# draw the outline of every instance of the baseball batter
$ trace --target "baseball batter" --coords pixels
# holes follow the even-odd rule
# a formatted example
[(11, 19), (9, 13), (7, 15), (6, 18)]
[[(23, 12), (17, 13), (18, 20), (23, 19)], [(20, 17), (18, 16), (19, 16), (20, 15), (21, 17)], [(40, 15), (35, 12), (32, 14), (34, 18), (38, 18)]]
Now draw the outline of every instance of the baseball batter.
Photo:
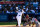
[(24, 12), (23, 8), (21, 11), (19, 10), (16, 12), (18, 13), (16, 17), (18, 22), (18, 26), (20, 27), (22, 15)]

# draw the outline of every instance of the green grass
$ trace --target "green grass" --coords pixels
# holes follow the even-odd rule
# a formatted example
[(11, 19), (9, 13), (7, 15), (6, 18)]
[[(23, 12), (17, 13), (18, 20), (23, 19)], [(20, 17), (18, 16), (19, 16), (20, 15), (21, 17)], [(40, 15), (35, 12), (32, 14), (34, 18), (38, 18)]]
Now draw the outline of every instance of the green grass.
[(0, 22), (0, 25), (16, 25), (18, 23), (16, 22)]

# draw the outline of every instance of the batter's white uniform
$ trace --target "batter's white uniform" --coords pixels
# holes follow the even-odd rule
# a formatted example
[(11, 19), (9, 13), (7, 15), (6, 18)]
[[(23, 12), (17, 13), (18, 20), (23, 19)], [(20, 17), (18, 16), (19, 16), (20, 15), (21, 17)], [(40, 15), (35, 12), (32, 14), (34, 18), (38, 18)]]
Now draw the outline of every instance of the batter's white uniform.
[(18, 26), (20, 26), (21, 22), (22, 15), (24, 12), (22, 9), (22, 13), (19, 9), (17, 16), (16, 17), (18, 22)]

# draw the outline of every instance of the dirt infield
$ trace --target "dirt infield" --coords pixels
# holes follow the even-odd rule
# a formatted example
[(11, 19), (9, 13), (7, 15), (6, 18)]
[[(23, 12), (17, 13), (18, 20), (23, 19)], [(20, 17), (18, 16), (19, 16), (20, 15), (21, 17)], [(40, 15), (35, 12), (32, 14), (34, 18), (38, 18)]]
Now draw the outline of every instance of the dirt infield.
[[(0, 27), (16, 27), (16, 25), (0, 25)], [(24, 27), (28, 27), (30, 26), (28, 24), (27, 26)], [(37, 26), (35, 25), (33, 26), (35, 27)], [(31, 26), (29, 27), (33, 27), (32, 26), (31, 24)], [(21, 27), (23, 27), (22, 24)], [(39, 25), (39, 27), (40, 27), (40, 26)]]

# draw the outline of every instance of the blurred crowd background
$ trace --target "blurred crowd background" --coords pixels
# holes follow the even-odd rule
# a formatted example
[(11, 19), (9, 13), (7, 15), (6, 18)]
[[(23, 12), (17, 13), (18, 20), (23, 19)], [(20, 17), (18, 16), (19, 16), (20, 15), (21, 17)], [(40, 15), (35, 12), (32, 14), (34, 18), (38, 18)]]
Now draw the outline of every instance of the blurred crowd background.
[[(17, 15), (16, 8), (17, 6), (19, 10), (20, 9), (24, 9), (24, 13), (26, 17), (26, 14), (29, 14), (30, 18), (31, 16), (36, 17), (40, 22), (40, 0), (4, 0), (5, 1), (3, 2), (9, 1), (13, 2), (14, 1), (24, 1), (24, 4), (14, 4), (16, 3), (8, 4), (0, 4), (0, 16), (3, 20), (4, 18), (1, 17), (1, 14), (4, 15), (7, 14), (7, 18), (5, 15), (6, 20), (8, 17), (8, 20), (12, 21), (10, 20), (15, 19), (16, 15)], [(1, 1), (3, 1), (3, 0), (0, 0)], [(3, 17), (4, 17), (5, 16), (3, 16)], [(1, 21), (1, 20), (0, 19), (0, 21)]]

